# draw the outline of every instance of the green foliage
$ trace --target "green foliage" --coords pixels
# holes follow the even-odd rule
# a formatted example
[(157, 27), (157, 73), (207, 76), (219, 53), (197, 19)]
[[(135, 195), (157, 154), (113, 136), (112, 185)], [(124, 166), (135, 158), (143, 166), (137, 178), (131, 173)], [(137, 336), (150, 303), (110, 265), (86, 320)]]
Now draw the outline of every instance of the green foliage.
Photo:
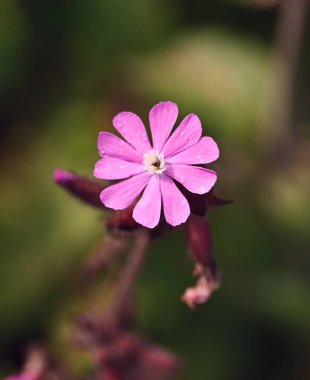
[(164, 95), (168, 99), (174, 99), (180, 106), (181, 112), (198, 112), (204, 123), (207, 132), (218, 134), (227, 143), (234, 144), (235, 148), (246, 149), (250, 147), (257, 148), (258, 138), (262, 131), (263, 123), (272, 95), (269, 78), (271, 70), (270, 54), (264, 45), (255, 40), (246, 38), (219, 30), (198, 29), (194, 31), (187, 31), (171, 42), (169, 46), (160, 51), (140, 57), (133, 63), (133, 73), (130, 84), (136, 91), (147, 95), (155, 101)]
[(5, 95), (5, 91), (10, 91), (11, 88), (15, 86), (20, 79), (23, 72), (26, 61), (25, 57), (28, 28), (27, 27), (27, 20), (18, 1), (12, 0), (2, 0), (0, 6), (0, 99)]

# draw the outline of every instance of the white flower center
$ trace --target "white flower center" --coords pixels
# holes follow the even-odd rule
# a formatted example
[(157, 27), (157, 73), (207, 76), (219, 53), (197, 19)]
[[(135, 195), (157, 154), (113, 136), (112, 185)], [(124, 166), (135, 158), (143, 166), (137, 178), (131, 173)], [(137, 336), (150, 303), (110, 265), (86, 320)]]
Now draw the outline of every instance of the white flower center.
[(162, 174), (166, 169), (165, 165), (165, 161), (163, 155), (155, 151), (151, 151), (149, 152), (144, 154), (144, 162), (143, 162), (146, 168), (150, 173), (157, 174)]

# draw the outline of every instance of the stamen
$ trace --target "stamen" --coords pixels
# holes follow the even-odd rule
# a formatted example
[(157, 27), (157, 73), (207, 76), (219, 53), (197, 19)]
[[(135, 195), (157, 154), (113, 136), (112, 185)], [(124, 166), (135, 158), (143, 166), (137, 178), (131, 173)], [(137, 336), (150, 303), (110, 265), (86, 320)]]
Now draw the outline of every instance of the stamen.
[(160, 164), (161, 164), (159, 160), (155, 161), (152, 165), (158, 169), (160, 168)]
[(144, 155), (144, 164), (148, 171), (154, 174), (162, 174), (165, 170), (165, 162), (163, 157), (162, 154), (158, 153), (155, 151), (151, 151), (145, 154)]

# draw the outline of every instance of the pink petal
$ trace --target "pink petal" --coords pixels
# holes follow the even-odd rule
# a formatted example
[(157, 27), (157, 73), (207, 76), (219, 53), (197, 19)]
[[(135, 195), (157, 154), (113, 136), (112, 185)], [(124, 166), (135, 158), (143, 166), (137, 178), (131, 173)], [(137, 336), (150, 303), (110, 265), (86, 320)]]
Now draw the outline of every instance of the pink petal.
[(134, 209), (133, 213), (133, 217), (137, 222), (146, 227), (150, 228), (154, 228), (158, 223), (160, 218), (161, 208), (161, 199), (160, 182), (160, 178), (157, 174), (153, 174), (150, 179), (147, 185), (141, 198), (138, 202)]
[(97, 178), (109, 180), (127, 178), (133, 175), (141, 173), (146, 170), (142, 163), (137, 163), (125, 161), (119, 158), (109, 157), (110, 156), (105, 156), (95, 164), (94, 175)]
[(181, 192), (177, 187), (172, 179), (164, 173), (161, 177), (161, 192), (162, 196), (163, 206), (165, 217), (167, 222), (173, 226), (175, 226), (185, 222), (190, 214), (190, 210), (188, 202), (184, 196)]
[(151, 110), (149, 114), (149, 119), (153, 142), (153, 148), (160, 151), (167, 140), (174, 125), (178, 116), (178, 108), (176, 104), (172, 102), (168, 101), (156, 104)]
[(113, 157), (119, 158), (123, 159), (127, 161), (138, 162), (143, 162), (143, 158), (142, 154), (137, 151), (130, 145), (115, 135), (107, 132), (100, 132), (98, 138), (98, 148), (100, 156), (103, 157), (106, 155)]
[(117, 210), (121, 210), (125, 209), (131, 205), (131, 204), (141, 192), (148, 182), (150, 178), (150, 173), (143, 173), (138, 175), (137, 175), (109, 187), (103, 190), (100, 195), (100, 199), (105, 206)]
[(167, 158), (177, 154), (178, 153), (197, 143), (201, 137), (202, 131), (201, 123), (198, 117), (194, 114), (189, 114), (191, 115), (186, 116), (183, 120), (178, 127), (170, 137), (164, 146), (162, 150), (163, 155)]
[(210, 137), (202, 137), (198, 143), (167, 159), (167, 163), (176, 164), (206, 164), (215, 161), (219, 156), (219, 150), (217, 145), (215, 141)]
[(143, 153), (150, 151), (152, 148), (149, 141), (144, 125), (140, 118), (135, 114), (131, 112), (122, 112), (115, 116), (113, 120), (113, 124), (116, 129), (128, 142), (130, 144), (140, 152)]
[(203, 194), (208, 192), (214, 185), (217, 179), (217, 176), (215, 172), (204, 168), (187, 165), (168, 165), (165, 173), (168, 174), (183, 185), (187, 189), (192, 193)]

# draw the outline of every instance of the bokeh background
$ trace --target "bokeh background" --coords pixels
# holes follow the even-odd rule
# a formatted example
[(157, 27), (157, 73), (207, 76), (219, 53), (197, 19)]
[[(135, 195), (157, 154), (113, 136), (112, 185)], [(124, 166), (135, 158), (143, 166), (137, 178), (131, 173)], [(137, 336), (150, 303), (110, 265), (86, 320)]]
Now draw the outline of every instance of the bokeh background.
[(154, 342), (165, 345), (183, 358), (187, 368), (182, 379), (238, 380), (243, 379), (306, 380), (310, 378), (310, 139), (310, 43), (309, 6), (305, 0), (223, 0), (219, 1), (181, 0), (135, 0), (129, 1), (85, 0), (1, 0), (0, 5), (0, 182), (0, 376), (19, 369), (24, 345), (31, 340), (46, 338), (64, 358), (69, 354), (61, 336), (63, 314), (80, 300), (69, 296), (75, 271), (79, 263), (103, 237), (102, 213), (83, 205), (55, 186), (52, 180), (53, 170), (59, 166), (91, 176), (97, 156), (96, 140), (99, 130), (112, 131), (111, 118), (118, 112), (129, 109), (147, 119), (148, 110), (158, 101), (171, 100), (179, 104), (180, 118), (191, 112), (197, 113), (203, 122), (205, 132), (215, 138), (221, 148), (221, 156), (214, 166), (220, 176), (215, 189), (219, 195), (235, 201), (232, 205), (212, 210), (209, 216), (214, 236), (214, 255), (224, 274), (221, 288), (208, 303), (193, 313), (179, 300), (183, 290), (194, 282), (183, 233), (177, 232), (155, 243), (143, 269), (136, 292), (138, 309), (137, 330), (146, 335)]

